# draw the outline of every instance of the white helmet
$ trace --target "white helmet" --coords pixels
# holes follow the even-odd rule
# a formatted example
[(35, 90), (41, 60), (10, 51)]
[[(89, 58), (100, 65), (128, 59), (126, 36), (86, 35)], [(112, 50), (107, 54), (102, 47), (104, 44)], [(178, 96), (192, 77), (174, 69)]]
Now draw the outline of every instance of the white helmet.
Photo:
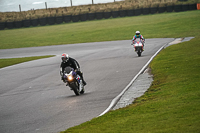
[(136, 31), (136, 36), (139, 36), (140, 35), (140, 31)]
[(61, 57), (61, 58), (63, 62), (67, 62), (69, 58), (69, 55), (65, 53), (63, 53)]

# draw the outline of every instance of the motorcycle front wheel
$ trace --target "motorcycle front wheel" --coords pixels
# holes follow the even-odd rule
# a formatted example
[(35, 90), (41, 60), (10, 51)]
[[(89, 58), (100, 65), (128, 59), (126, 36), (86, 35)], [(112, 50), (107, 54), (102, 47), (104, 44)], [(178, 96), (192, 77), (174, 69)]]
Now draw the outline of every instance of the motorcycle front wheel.
[(70, 84), (70, 86), (74, 92), (77, 96), (80, 95), (79, 87), (75, 84), (73, 83), (74, 84)]
[(141, 51), (139, 50), (137, 53), (139, 58), (141, 55)]

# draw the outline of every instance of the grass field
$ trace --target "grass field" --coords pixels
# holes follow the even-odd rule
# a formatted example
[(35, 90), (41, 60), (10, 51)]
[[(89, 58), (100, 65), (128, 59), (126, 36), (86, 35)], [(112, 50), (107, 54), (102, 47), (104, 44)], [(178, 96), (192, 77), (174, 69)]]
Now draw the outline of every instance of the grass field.
[(0, 59), (0, 68), (1, 68), (13, 65), (25, 62), (33, 60), (35, 60), (43, 58), (48, 58), (53, 56), (54, 55), (50, 55), (46, 56), (42, 56), (30, 57), (16, 58), (4, 59)]
[(101, 41), (122, 40), (132, 39), (132, 37), (135, 33), (136, 30), (140, 30), (142, 34), (145, 38), (160, 38), (175, 37), (173, 38), (180, 37), (195, 36), (199, 35), (200, 23), (200, 11), (187, 11), (189, 12), (172, 13), (168, 13), (152, 15), (140, 16), (120, 18), (104, 20), (81, 22), (50, 26), (31, 28), (27, 28), (7, 30), (0, 30), (0, 49), (18, 48), (23, 47), (45, 46), (49, 45), (68, 44), (76, 43), (95, 42)]

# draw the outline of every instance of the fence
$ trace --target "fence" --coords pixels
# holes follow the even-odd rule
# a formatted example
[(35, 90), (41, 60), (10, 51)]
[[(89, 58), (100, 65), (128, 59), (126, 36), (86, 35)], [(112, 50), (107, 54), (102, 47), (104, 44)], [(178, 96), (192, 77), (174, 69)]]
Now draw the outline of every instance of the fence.
[(31, 10), (36, 9), (54, 8), (65, 7), (75, 6), (84, 5), (92, 4), (105, 3), (111, 2), (112, 3), (114, 1), (114, 2), (119, 1), (123, 1), (123, 0), (92, 0), (64, 0), (66, 1), (60, 0), (61, 1), (55, 0), (45, 0), (48, 2), (42, 2), (44, 1), (30, 3), (29, 1), (24, 1), (26, 0), (19, 1), (24, 4), (14, 4), (13, 5), (12, 0), (11, 1), (11, 3), (6, 5), (3, 5), (5, 4), (0, 2), (0, 12), (11, 12), (13, 11), (18, 12)]
[(125, 10), (106, 12), (102, 12), (90, 13), (75, 15), (70, 15), (55, 17), (50, 17), (34, 19), (20, 21), (10, 22), (0, 22), (0, 30), (4, 30), (6, 28), (10, 29), (17, 28), (35, 26), (41, 26), (59, 24), (64, 23), (75, 22), (91, 20), (100, 19), (107, 19), (113, 17), (111, 18), (130, 16), (137, 16), (143, 14), (143, 15), (159, 13), (168, 12), (178, 12), (192, 10), (197, 10), (197, 5), (200, 5), (198, 4), (186, 4), (184, 5), (175, 5), (164, 7), (160, 7), (144, 8), (129, 10)]

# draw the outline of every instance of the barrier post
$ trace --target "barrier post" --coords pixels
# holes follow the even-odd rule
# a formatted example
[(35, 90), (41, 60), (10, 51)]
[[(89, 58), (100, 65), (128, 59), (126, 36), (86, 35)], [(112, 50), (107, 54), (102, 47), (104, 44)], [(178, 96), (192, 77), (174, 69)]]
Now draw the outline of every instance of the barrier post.
[(46, 9), (47, 11), (47, 2), (45, 2)]
[(197, 10), (200, 10), (200, 3), (197, 3)]
[(21, 5), (19, 5), (19, 9), (21, 13)]

